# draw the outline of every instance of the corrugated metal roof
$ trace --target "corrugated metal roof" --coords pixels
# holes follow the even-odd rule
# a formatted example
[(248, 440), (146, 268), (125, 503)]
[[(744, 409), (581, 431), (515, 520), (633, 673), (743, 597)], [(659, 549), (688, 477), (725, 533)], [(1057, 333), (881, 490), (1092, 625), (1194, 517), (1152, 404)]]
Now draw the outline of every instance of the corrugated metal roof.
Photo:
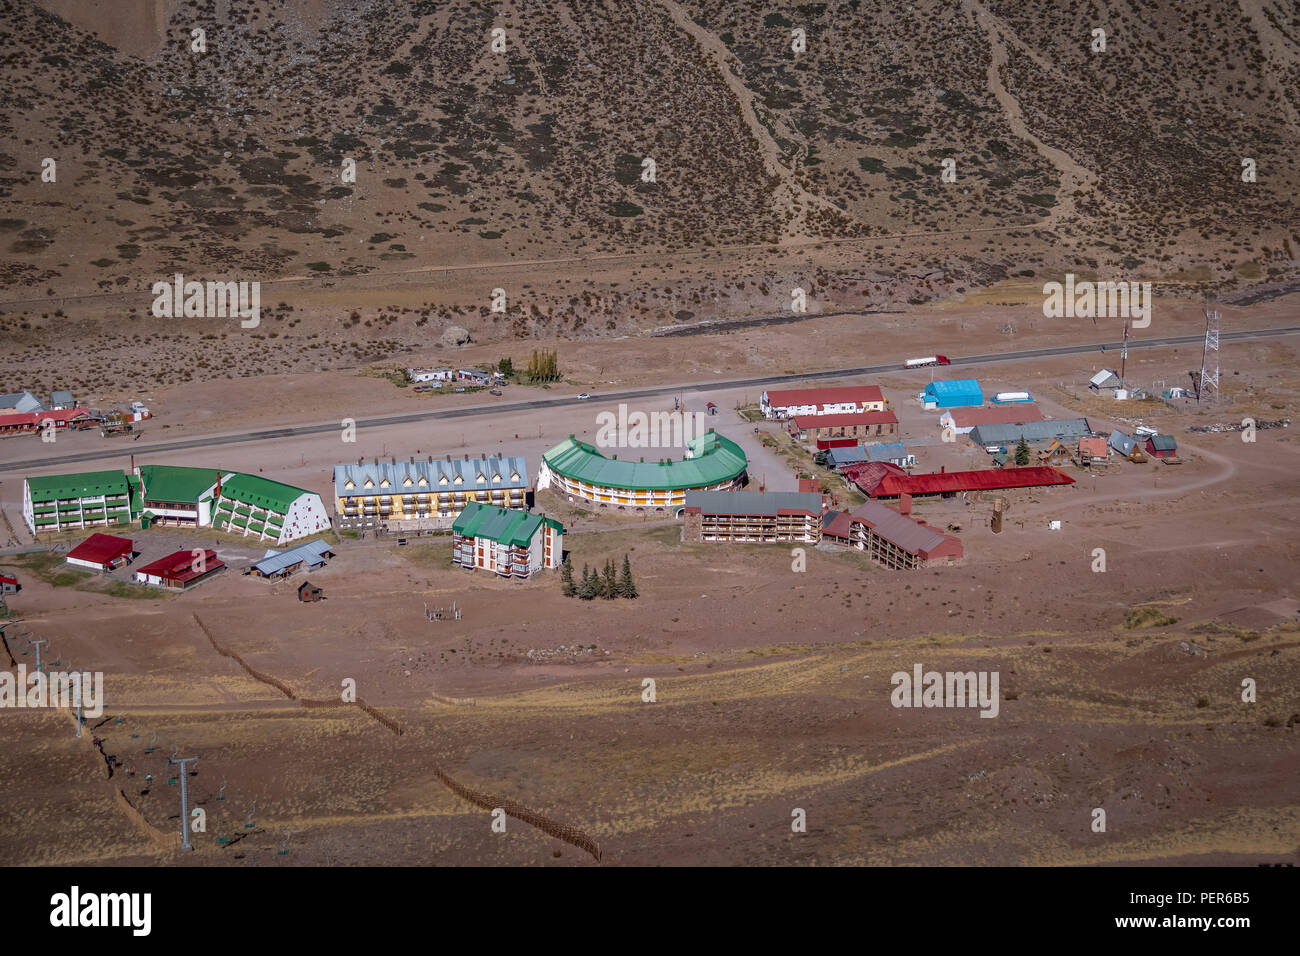
[(1010, 424), (977, 425), (970, 433), (972, 440), (981, 445), (1002, 445), (1013, 442), (1018, 443), (1022, 435), (1027, 442), (1034, 442), (1068, 438), (1075, 439), (1091, 434), (1091, 429), (1085, 417), (1069, 419), (1034, 421)]
[(0, 394), (0, 408), (12, 408), (19, 413), (30, 413), (44, 410), (44, 406), (40, 400), (27, 389), (16, 393), (8, 393)]
[(848, 466), (842, 470), (847, 480), (855, 484), (864, 491), (877, 485), (884, 477), (906, 475), (906, 471), (900, 467), (888, 462), (869, 462), (861, 464)]
[(830, 449), (827, 453), (826, 458), (831, 467), (841, 467), (845, 465), (863, 462), (872, 460), (868, 452), (862, 446), (850, 446)]
[(274, 574), (300, 562), (304, 562), (313, 567), (325, 563), (324, 555), (332, 551), (332, 547), (324, 540), (316, 539), (283, 551), (268, 550), (264, 559), (253, 564), (263, 576)]
[(1157, 450), (1177, 450), (1177, 445), (1175, 438), (1170, 435), (1158, 434), (1149, 439), (1153, 448)]
[(101, 564), (105, 564), (125, 554), (133, 553), (133, 543), (131, 539), (100, 533), (94, 533), (67, 553), (67, 557)]
[(905, 551), (917, 555), (925, 555), (942, 545), (949, 537), (877, 502), (868, 502), (848, 512), (852, 521), (864, 523), (878, 535)]
[(163, 465), (141, 465), (139, 474), (143, 484), (143, 495), (146, 500), (154, 501), (184, 503), (195, 503), (227, 473), (220, 469)]
[(294, 501), (304, 495), (313, 494), (302, 489), (255, 475), (236, 473), (221, 483), (221, 498), (230, 500), (285, 514)]
[(453, 523), (453, 532), (466, 537), (480, 537), (511, 546), (527, 547), (541, 526), (545, 523), (563, 534), (563, 528), (560, 523), (537, 513), (532, 513), (469, 501)]
[(843, 413), (824, 415), (811, 415), (797, 416), (793, 420), (797, 428), (802, 429), (881, 424), (897, 424), (898, 420), (894, 412), (889, 410), (852, 413)]
[(850, 403), (864, 404), (871, 403), (881, 403), (885, 400), (879, 386), (860, 386), (812, 388), (765, 391), (769, 407), (780, 408), (814, 405), (819, 406)]
[(821, 494), (794, 492), (768, 492), (714, 491), (688, 491), (685, 497), (686, 509), (697, 508), (704, 514), (759, 516), (775, 516), (781, 512), (805, 512), (815, 516), (821, 514)]
[(954, 428), (964, 428), (982, 425), (1034, 422), (1043, 420), (1043, 414), (1036, 406), (1024, 405), (1013, 407), (965, 407), (952, 409), (944, 414), (951, 417)]
[[(463, 459), (386, 463), (375, 462), (358, 465), (337, 465), (333, 471), (336, 497), (360, 497), (380, 495), (405, 494), (471, 488), (527, 489), (528, 483), (527, 465), (524, 456), (491, 456)], [(486, 480), (481, 485), (476, 479), (482, 474)], [(497, 475), (501, 476), (499, 483), (491, 480)], [(381, 487), (385, 478), (389, 483), (388, 487)], [(366, 481), (372, 482), (372, 487), (365, 488)], [(348, 488), (347, 483), (352, 482), (354, 487)], [(457, 476), (462, 482), (456, 484)]]
[(961, 380), (938, 380), (927, 383), (924, 392), (940, 397), (955, 396), (980, 395), (982, 402), (982, 389), (977, 379), (963, 379)]
[(146, 574), (181, 581), (187, 580), (201, 573), (206, 573), (225, 566), (219, 559), (215, 550), (207, 549), (203, 552), (204, 572), (194, 571), (193, 566), (198, 560), (191, 550), (180, 550), (136, 570), (136, 574)]
[(897, 442), (895, 443), (878, 443), (867, 445), (864, 449), (872, 462), (886, 462), (898, 459), (906, 459), (908, 454), (903, 443)]
[(711, 431), (688, 442), (688, 459), (663, 462), (637, 462), (606, 458), (592, 446), (570, 436), (546, 452), (543, 457), (548, 467), (557, 474), (593, 485), (620, 489), (641, 490), (667, 490), (697, 488), (729, 481), (743, 474), (747, 466), (747, 458), (738, 444)]
[(1138, 443), (1131, 437), (1117, 430), (1113, 430), (1107, 442), (1115, 448), (1123, 455), (1130, 455)]
[(87, 473), (76, 473), (41, 477), (27, 478), (26, 482), (33, 501), (47, 501), (57, 498), (70, 498), (97, 497), (103, 495), (127, 494), (129, 490), (127, 479), (122, 471), (100, 471)]
[(1029, 466), (972, 471), (935, 473), (916, 475), (885, 475), (873, 487), (858, 481), (859, 487), (872, 497), (894, 497), (903, 494), (922, 495), (1028, 487), (1073, 484), (1074, 480), (1056, 468), (1048, 466)]

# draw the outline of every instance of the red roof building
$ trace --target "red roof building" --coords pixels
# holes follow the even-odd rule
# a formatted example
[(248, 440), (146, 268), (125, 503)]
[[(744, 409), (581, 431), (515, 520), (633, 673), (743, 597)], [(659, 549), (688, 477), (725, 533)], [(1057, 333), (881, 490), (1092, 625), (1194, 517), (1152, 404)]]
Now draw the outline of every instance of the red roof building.
[(843, 414), (797, 416), (791, 419), (789, 429), (792, 434), (802, 434), (805, 438), (818, 440), (844, 437), (859, 438), (897, 434), (898, 420), (893, 411), (885, 410)]
[(909, 496), (948, 495), (972, 491), (985, 491), (1015, 488), (1065, 485), (1074, 484), (1075, 480), (1056, 468), (1048, 466), (1031, 466), (972, 471), (932, 473), (919, 475), (869, 474), (849, 478), (865, 493), (872, 498)]
[(879, 386), (848, 386), (764, 391), (760, 398), (760, 409), (766, 418), (788, 418), (800, 415), (821, 415), (885, 409), (885, 401)]
[(90, 411), (84, 408), (0, 415), (0, 435), (13, 434), (34, 433), (42, 430), (46, 421), (52, 422), (55, 429), (66, 429), (74, 421), (92, 418)]
[(4, 575), (0, 575), (0, 593), (13, 593), (21, 589), (19, 583), (16, 578)]
[(134, 576), (136, 582), (179, 590), (188, 589), (225, 568), (224, 563), (218, 559), (215, 551), (207, 549), (199, 553), (199, 549), (177, 551), (135, 571)]
[(100, 533), (94, 533), (70, 551), (65, 559), (68, 564), (105, 571), (109, 571), (127, 564), (134, 555), (133, 543), (131, 539)]
[(912, 569), (955, 561), (963, 557), (963, 546), (957, 537), (940, 532), (921, 521), (900, 513), (878, 502), (868, 502), (851, 511), (842, 513), (830, 512), (823, 516), (822, 538), (866, 552), (872, 559), (892, 569)]
[(976, 426), (999, 424), (1018, 424), (1044, 420), (1044, 416), (1037, 407), (1030, 405), (1010, 405), (986, 407), (963, 407), (953, 408), (944, 412), (940, 419), (940, 426), (950, 425), (960, 433), (965, 433)]

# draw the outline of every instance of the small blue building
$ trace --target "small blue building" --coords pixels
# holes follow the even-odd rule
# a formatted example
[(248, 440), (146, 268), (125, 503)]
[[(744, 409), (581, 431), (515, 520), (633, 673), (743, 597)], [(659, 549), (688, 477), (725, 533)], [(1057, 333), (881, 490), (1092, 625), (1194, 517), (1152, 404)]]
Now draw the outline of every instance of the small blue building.
[(984, 400), (979, 381), (971, 378), (961, 380), (942, 380), (929, 383), (919, 397), (926, 409), (982, 406)]

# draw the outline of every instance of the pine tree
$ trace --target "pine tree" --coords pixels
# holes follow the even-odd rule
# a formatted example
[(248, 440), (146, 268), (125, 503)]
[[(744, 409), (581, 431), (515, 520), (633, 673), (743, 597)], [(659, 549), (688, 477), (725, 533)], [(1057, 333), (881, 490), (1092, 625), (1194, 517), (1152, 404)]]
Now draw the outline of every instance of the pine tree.
[(601, 582), (601, 597), (608, 600), (612, 600), (618, 596), (618, 589), (616, 572), (614, 563), (612, 559), (607, 559)]
[(1022, 435), (1019, 443), (1016, 448), (1014, 461), (1017, 466), (1024, 466), (1029, 464), (1030, 458), (1030, 449), (1023, 435)]
[(602, 585), (599, 571), (593, 568), (587, 582), (580, 592), (580, 597), (586, 600), (592, 600), (601, 595), (602, 589)]
[(637, 598), (639, 594), (632, 577), (629, 555), (625, 554), (622, 569), (622, 573), (618, 588), (619, 596), (626, 598), (633, 599)]
[(590, 599), (593, 595), (591, 593), (591, 579), (589, 566), (585, 562), (581, 582), (576, 595), (581, 599), (586, 600)]
[(565, 597), (574, 597), (577, 593), (577, 587), (574, 580), (574, 574), (571, 559), (569, 555), (565, 555), (562, 563), (561, 574), (562, 592)]

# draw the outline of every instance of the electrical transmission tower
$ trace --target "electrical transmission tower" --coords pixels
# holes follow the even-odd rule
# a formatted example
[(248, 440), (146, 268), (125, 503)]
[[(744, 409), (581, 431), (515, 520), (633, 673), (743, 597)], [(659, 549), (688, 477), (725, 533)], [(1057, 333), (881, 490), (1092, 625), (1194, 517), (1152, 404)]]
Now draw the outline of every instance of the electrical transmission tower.
[[(1218, 311), (1206, 309), (1205, 313), (1206, 317), (1206, 331), (1203, 350), (1203, 359), (1197, 393), (1198, 404), (1202, 395), (1207, 393), (1210, 387), (1219, 392), (1220, 372), (1219, 359), (1220, 337), (1220, 316)], [(1212, 372), (1209, 366), (1213, 363)]]
[(187, 764), (198, 759), (197, 755), (193, 757), (177, 759), (173, 758), (168, 760), (168, 765), (179, 765), (180, 788), (181, 794), (181, 808), (182, 850), (193, 850), (189, 839), (190, 827), (188, 804), (187, 777)]

